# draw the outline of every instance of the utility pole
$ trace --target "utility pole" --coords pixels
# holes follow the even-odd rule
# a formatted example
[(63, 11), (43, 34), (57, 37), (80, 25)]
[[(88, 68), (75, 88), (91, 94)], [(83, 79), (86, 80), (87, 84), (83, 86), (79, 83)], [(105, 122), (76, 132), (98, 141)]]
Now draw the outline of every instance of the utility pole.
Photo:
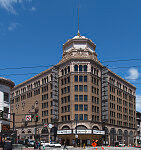
[(13, 144), (16, 144), (16, 136), (15, 123), (15, 113), (12, 113), (13, 117)]
[(76, 148), (77, 146), (77, 141), (78, 137), (77, 132), (77, 119), (75, 119), (76, 123), (76, 136), (75, 134), (76, 142)]
[(36, 149), (37, 137), (37, 123), (39, 119), (39, 117), (36, 113), (35, 120), (35, 144), (34, 149)]

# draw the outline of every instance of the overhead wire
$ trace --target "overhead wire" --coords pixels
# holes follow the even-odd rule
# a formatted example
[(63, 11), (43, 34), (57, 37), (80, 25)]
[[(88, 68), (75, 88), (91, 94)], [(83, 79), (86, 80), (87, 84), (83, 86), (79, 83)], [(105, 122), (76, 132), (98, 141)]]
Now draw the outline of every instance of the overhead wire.
[[(12, 70), (21, 69), (25, 69), (38, 68), (42, 68), (46, 67), (55, 66), (52, 64), (50, 65), (42, 65), (36, 66), (32, 66), (26, 67), (28, 66), (17, 67), (13, 67), (9, 68), (11, 67), (4, 68), (0, 68), (0, 70)], [(127, 61), (133, 61), (137, 60), (137, 61), (141, 60), (140, 58), (136, 58), (138, 59), (123, 59), (113, 60), (109, 60), (101, 61), (101, 63), (110, 62), (114, 62)], [(141, 67), (140, 65), (139, 67)], [(133, 67), (134, 67), (134, 66), (133, 65)]]

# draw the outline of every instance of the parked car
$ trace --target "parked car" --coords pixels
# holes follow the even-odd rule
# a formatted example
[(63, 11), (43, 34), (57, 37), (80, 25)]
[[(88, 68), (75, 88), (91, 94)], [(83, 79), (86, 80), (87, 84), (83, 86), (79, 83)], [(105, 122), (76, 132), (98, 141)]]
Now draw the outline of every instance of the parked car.
[(53, 147), (60, 148), (61, 146), (62, 145), (56, 142), (52, 142), (50, 143), (44, 143), (43, 146), (48, 147)]
[(126, 147), (124, 146), (126, 145), (121, 142), (117, 142), (119, 141), (115, 142), (115, 146), (118, 147)]
[(40, 144), (41, 142), (41, 146), (43, 146), (45, 142), (46, 141), (41, 141)]
[(33, 140), (29, 140), (28, 145), (30, 147), (34, 147), (34, 145), (35, 141)]
[(125, 144), (119, 142), (119, 147), (125, 147)]
[(18, 140), (18, 144), (20, 144), (24, 145), (26, 143), (22, 140)]
[(54, 147), (55, 146), (57, 148), (61, 148), (61, 144), (59, 143), (55, 143)]
[(44, 148), (45, 147), (49, 147), (50, 143), (43, 143)]

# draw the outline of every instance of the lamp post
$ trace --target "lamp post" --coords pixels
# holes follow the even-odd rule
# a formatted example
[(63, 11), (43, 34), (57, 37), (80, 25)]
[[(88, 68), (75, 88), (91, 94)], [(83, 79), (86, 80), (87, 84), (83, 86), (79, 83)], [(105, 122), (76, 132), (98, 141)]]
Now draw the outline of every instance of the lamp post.
[(77, 146), (77, 141), (78, 137), (77, 132), (77, 119), (75, 119), (76, 123), (76, 129), (75, 127), (76, 132), (75, 132), (76, 144), (76, 148)]

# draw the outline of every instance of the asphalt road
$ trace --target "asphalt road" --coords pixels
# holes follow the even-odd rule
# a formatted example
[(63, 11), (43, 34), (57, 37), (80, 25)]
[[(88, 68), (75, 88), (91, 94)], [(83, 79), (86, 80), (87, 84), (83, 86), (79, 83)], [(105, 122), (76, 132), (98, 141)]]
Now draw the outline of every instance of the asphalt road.
[[(104, 150), (141, 150), (141, 148), (131, 147), (104, 147)], [(81, 147), (77, 148), (71, 147), (68, 146), (67, 149), (70, 150), (96, 150), (96, 148), (90, 147), (86, 147), (85, 149)], [(62, 148), (56, 148), (46, 147), (45, 150), (63, 150), (63, 146)], [(28, 147), (30, 148), (22, 148), (22, 150), (34, 150), (34, 148), (32, 147)], [(101, 147), (97, 147), (97, 150), (102, 150), (102, 148)], [(19, 149), (14, 149), (17, 150), (21, 150)], [(42, 150), (43, 150), (42, 146), (41, 149)], [(0, 150), (2, 150), (2, 148), (0, 148)]]
[[(104, 150), (141, 150), (141, 148), (131, 147), (104, 147)], [(80, 150), (85, 149), (81, 147), (81, 148), (67, 147), (68, 149), (69, 150)], [(62, 148), (47, 148), (46, 146), (46, 150), (63, 150), (63, 146)], [(86, 147), (85, 150), (96, 150), (96, 148), (90, 147)], [(97, 150), (102, 150), (102, 147), (97, 147)]]

